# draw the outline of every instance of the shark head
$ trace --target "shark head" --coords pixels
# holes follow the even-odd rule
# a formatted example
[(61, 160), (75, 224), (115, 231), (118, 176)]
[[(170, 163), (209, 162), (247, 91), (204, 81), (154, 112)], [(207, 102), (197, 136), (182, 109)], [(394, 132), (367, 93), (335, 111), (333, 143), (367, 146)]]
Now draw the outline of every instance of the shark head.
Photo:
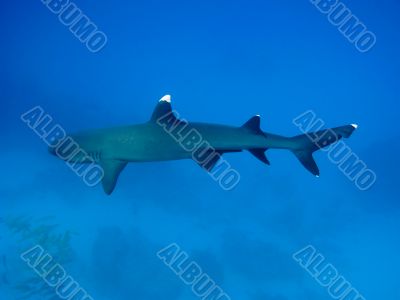
[(97, 152), (95, 147), (90, 147), (91, 138), (90, 140), (90, 134), (86, 132), (77, 134), (71, 135), (67, 135), (63, 138), (57, 141), (52, 145), (48, 145), (48, 153), (60, 159), (65, 161), (74, 162), (78, 161), (84, 163), (88, 162), (92, 162), (98, 158), (97, 156), (92, 158), (90, 155)]

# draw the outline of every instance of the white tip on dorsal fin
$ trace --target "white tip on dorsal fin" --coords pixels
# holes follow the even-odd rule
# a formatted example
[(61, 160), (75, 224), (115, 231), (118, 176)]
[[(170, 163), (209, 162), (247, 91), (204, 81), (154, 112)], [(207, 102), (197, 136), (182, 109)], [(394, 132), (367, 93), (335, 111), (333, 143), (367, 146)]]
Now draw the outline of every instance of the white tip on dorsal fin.
[(358, 124), (352, 124), (350, 125), (356, 129), (358, 128)]
[(170, 95), (167, 95), (163, 96), (160, 100), (160, 102), (166, 102), (170, 103), (171, 101), (171, 96)]

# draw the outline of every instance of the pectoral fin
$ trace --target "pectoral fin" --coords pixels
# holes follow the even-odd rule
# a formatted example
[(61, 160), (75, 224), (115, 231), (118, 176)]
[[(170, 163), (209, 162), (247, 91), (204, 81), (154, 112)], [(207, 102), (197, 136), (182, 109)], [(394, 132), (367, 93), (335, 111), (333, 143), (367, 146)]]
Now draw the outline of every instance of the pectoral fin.
[(109, 195), (112, 193), (116, 185), (119, 175), (123, 169), (124, 169), (127, 164), (127, 162), (125, 162), (117, 160), (102, 160), (99, 165), (103, 168), (104, 174), (102, 181), (103, 188), (106, 194)]

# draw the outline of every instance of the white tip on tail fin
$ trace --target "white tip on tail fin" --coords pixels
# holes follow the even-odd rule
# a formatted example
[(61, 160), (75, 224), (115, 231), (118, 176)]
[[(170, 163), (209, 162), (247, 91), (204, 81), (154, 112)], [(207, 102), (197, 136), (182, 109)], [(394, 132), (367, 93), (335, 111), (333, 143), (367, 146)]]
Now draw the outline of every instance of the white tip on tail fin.
[(171, 101), (171, 95), (167, 95), (163, 96), (160, 100), (160, 102), (166, 102), (170, 103)]
[[(294, 146), (291, 150), (297, 157), (304, 167), (314, 175), (319, 178), (320, 173), (317, 165), (312, 155), (316, 151), (323, 148), (328, 146), (338, 141), (342, 138), (346, 138), (350, 137), (357, 127), (356, 123), (355, 124), (347, 125), (329, 129), (317, 131), (317, 132), (300, 135), (293, 137), (291, 140)], [(312, 139), (309, 137), (312, 136)]]

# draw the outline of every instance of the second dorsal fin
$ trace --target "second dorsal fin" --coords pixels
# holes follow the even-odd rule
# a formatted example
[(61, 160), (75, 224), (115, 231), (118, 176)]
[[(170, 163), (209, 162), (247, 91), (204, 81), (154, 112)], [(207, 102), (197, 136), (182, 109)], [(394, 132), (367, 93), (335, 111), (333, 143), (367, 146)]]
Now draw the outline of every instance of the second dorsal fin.
[(260, 125), (260, 115), (256, 115), (251, 118), (244, 124), (240, 127), (246, 129), (253, 133), (265, 135), (263, 131), (261, 130)]

